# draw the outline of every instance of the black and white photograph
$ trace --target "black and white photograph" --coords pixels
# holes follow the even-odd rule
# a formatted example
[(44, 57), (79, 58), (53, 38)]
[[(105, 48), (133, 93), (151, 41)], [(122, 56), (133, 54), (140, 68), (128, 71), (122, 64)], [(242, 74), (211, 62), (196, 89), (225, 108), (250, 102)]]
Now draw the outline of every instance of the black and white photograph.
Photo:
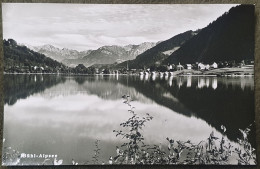
[(2, 166), (83, 165), (256, 165), (256, 147), (254, 66), (255, 44), (255, 5), (251, 4), (92, 4), (46, 3), (2, 3), (3, 49), (3, 92), (4, 96)]

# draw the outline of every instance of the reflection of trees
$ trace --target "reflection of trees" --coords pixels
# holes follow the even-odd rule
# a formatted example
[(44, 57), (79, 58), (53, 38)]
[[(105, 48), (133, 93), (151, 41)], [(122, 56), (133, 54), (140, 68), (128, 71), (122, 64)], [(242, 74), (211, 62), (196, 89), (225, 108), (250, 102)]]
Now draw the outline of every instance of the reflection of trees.
[[(140, 81), (129, 80), (128, 85), (134, 88), (145, 96), (152, 99), (159, 104), (162, 105), (182, 114), (190, 116), (192, 112), (198, 117), (202, 119), (220, 131), (220, 126), (223, 125), (227, 127), (227, 135), (231, 140), (235, 140), (238, 136), (238, 128), (246, 128), (248, 124), (252, 123), (254, 120), (254, 92), (252, 89), (252, 82), (248, 82), (246, 86), (241, 87), (241, 79), (237, 78), (218, 78), (216, 82), (216, 77), (212, 78), (206, 77), (192, 77), (192, 79), (185, 77), (177, 77), (172, 79), (171, 86), (167, 81), (156, 79), (155, 81), (151, 79), (150, 83), (138, 80)], [(126, 85), (126, 78), (119, 81)], [(170, 95), (173, 97), (166, 97)]]
[(226, 87), (225, 84), (219, 83), (218, 88), (214, 90), (215, 89), (205, 87), (197, 90), (195, 86), (188, 88), (184, 86), (180, 88), (177, 98), (185, 105), (193, 111), (198, 117), (203, 119), (220, 131), (220, 125), (222, 124), (227, 127), (227, 135), (233, 140), (237, 138), (238, 131), (236, 130), (239, 128), (245, 128), (249, 124), (254, 121), (254, 94), (252, 90), (248, 89), (244, 91), (238, 85), (237, 87), (231, 86)]
[(84, 83), (86, 80), (86, 78), (82, 76), (79, 76), (75, 78), (75, 80), (79, 85), (84, 84)]
[(42, 92), (46, 89), (65, 81), (65, 78), (61, 76), (41, 75), (4, 75), (4, 102), (10, 105), (11, 105), (15, 104), (17, 100), (22, 99), (24, 99), (31, 95), (35, 93)]
[[(94, 94), (104, 99), (114, 100), (118, 100), (123, 94), (127, 94), (131, 96), (133, 100), (137, 100), (145, 103), (150, 102), (151, 99), (159, 104), (168, 107), (177, 112), (180, 112), (188, 116), (191, 116), (191, 112), (187, 109), (180, 103), (178, 101), (167, 89), (162, 88), (160, 84), (156, 85), (156, 82), (150, 82), (144, 79), (144, 81), (140, 80), (140, 77), (134, 76), (129, 77), (127, 76), (121, 76), (117, 81), (115, 76), (86, 76), (84, 84), (80, 83), (80, 87), (86, 91), (90, 94)], [(159, 83), (164, 84), (166, 82), (162, 79)], [(76, 79), (83, 77), (75, 77), (75, 80), (76, 82), (80, 81)], [(142, 96), (144, 95), (149, 98), (149, 99)]]
[(239, 77), (190, 77), (169, 77), (168, 79), (162, 78), (153, 78), (147, 79), (136, 76), (121, 76), (117, 81), (115, 76), (98, 76), (94, 77), (88, 77), (83, 85), (84, 90), (88, 91), (88, 93), (97, 95), (102, 98), (116, 100), (121, 97), (122, 94), (130, 94), (135, 101), (137, 99), (142, 102), (146, 102), (149, 101), (142, 96), (144, 96), (159, 104), (169, 108), (176, 112), (190, 117), (193, 114), (202, 119), (220, 131), (220, 126), (223, 125), (227, 127), (227, 135), (231, 140), (235, 140), (238, 136), (238, 128), (246, 128), (248, 124), (252, 123), (254, 120), (254, 99), (253, 82), (252, 78), (248, 77), (243, 78)]
[(131, 95), (132, 99), (137, 100), (144, 103), (146, 103), (152, 101), (148, 99), (139, 94), (140, 93), (134, 89), (136, 88), (131, 87), (127, 87), (127, 83), (126, 85), (118, 82), (122, 79), (121, 78), (120, 76), (119, 81), (116, 80), (118, 76), (103, 75), (105, 76), (83, 76), (85, 77), (78, 76), (74, 77), (75, 81), (80, 85), (78, 88), (85, 91), (89, 94), (93, 94), (103, 99), (110, 100), (116, 100), (120, 99), (122, 95), (126, 94)]
[(150, 82), (146, 81), (135, 80), (135, 77), (128, 77), (130, 78), (127, 82), (127, 77), (125, 77), (120, 79), (120, 83), (122, 83), (129, 86), (130, 87), (134, 87), (137, 91), (141, 93), (145, 96), (151, 99), (157, 103), (164, 106), (169, 108), (178, 113), (180, 113), (187, 116), (191, 116), (191, 111), (185, 107), (182, 103), (178, 101), (178, 97), (177, 99), (171, 92), (170, 93), (168, 87), (169, 89), (172, 84), (172, 88), (174, 91), (174, 93), (178, 92), (176, 86), (177, 86), (176, 81), (172, 81), (171, 85), (166, 82), (165, 80), (161, 79), (157, 79), (154, 81), (152, 80), (148, 81)]
[[(248, 127), (246, 126), (254, 121), (254, 103), (253, 78), (242, 78), (193, 77), (169, 77), (168, 79), (162, 78), (153, 78), (145, 79), (144, 77), (141, 81), (139, 76), (120, 76), (117, 80), (116, 76), (74, 76), (69, 78), (78, 83), (78, 86), (70, 86), (77, 84), (75, 83), (67, 84), (71, 87), (64, 88), (63, 86), (62, 90), (77, 92), (76, 90), (85, 91), (89, 94), (93, 94), (104, 99), (117, 100), (124, 94), (129, 94), (134, 99), (146, 103), (153, 101), (183, 115), (190, 116), (193, 114), (202, 119), (220, 131), (220, 126), (222, 125), (226, 126), (229, 139), (234, 140), (238, 137), (238, 129)], [(4, 75), (4, 85), (5, 103), (12, 105), (19, 99), (25, 98), (35, 93), (42, 92), (46, 89), (65, 81), (68, 78), (60, 76), (44, 75)]]

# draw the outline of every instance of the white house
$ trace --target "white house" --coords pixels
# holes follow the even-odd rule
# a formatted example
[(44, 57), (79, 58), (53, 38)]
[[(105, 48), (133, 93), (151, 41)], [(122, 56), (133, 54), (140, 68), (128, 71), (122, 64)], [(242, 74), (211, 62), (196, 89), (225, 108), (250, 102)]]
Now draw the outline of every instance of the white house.
[(186, 64), (187, 69), (190, 70), (192, 69), (192, 65), (190, 64)]
[(205, 64), (205, 69), (208, 70), (210, 69), (210, 65), (208, 63), (206, 66)]
[(215, 61), (211, 66), (211, 68), (215, 68), (214, 69), (218, 68), (218, 65)]
[(168, 65), (167, 68), (167, 70), (169, 70), (173, 69), (172, 65)]
[(198, 69), (201, 70), (205, 70), (205, 65), (201, 63), (198, 64)]

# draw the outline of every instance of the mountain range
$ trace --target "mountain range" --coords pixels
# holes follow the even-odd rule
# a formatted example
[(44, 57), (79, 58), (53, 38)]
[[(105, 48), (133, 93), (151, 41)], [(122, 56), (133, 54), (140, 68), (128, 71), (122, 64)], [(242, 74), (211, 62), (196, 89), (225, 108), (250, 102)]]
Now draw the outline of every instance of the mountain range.
[(180, 48), (183, 44), (194, 36), (197, 35), (200, 30), (196, 30), (198, 31), (188, 31), (177, 35), (167, 40), (161, 42), (152, 48), (151, 48), (148, 50), (137, 56), (136, 59), (128, 61), (128, 63), (127, 62), (123, 62), (123, 63), (117, 65), (116, 67), (126, 67), (126, 65), (127, 63), (129, 68), (138, 68), (149, 67), (155, 65), (160, 65), (164, 59), (165, 59), (170, 56), (169, 55), (173, 53)]
[(95, 64), (107, 64), (120, 63), (127, 60), (131, 60), (136, 58), (136, 56), (153, 47), (157, 44), (160, 43), (149, 42), (145, 42), (138, 45), (133, 45), (119, 46), (115, 45), (109, 46), (103, 46), (99, 48), (96, 50), (89, 50), (78, 52), (80, 51), (65, 48), (61, 49), (53, 46), (51, 45), (35, 46), (25, 45), (26, 46), (30, 49), (45, 55), (64, 64), (68, 66), (73, 67), (77, 66), (79, 64), (83, 64), (87, 67), (88, 67)]
[(183, 64), (201, 62), (206, 63), (230, 61), (253, 60), (254, 58), (254, 34), (255, 26), (254, 5), (241, 5), (234, 7), (204, 28), (194, 31), (188, 31), (179, 34), (167, 40), (158, 42), (147, 42), (137, 45), (133, 45), (119, 46), (115, 45), (109, 46), (103, 46), (95, 50), (80, 51), (67, 49), (60, 49), (51, 45), (47, 45), (35, 47), (27, 45), (27, 47), (38, 53), (43, 54), (68, 66), (75, 67), (79, 64), (83, 64), (87, 67), (94, 65), (110, 64), (110, 68), (116, 69), (129, 67), (131, 69), (141, 69), (145, 67), (158, 66), (170, 64)]
[(46, 44), (47, 45), (37, 46), (33, 46), (26, 44), (21, 44), (36, 52), (43, 54), (51, 58), (60, 62), (63, 62), (63, 60), (68, 59), (80, 59), (87, 55), (91, 52), (91, 50), (81, 51), (74, 50), (66, 48), (63, 48), (61, 49), (52, 45)]
[(116, 65), (116, 68), (120, 68), (127, 67), (127, 63), (130, 69), (141, 69), (145, 67), (148, 68), (152, 66), (155, 66), (171, 64), (192, 64), (198, 62), (208, 63), (228, 61), (234, 61), (239, 62), (242, 60), (254, 60), (254, 25), (255, 21), (254, 12), (254, 5), (240, 5), (230, 9), (230, 11), (225, 13), (215, 21), (204, 28), (196, 31), (188, 31), (177, 35), (167, 40), (160, 43), (152, 48), (137, 56), (136, 59)]

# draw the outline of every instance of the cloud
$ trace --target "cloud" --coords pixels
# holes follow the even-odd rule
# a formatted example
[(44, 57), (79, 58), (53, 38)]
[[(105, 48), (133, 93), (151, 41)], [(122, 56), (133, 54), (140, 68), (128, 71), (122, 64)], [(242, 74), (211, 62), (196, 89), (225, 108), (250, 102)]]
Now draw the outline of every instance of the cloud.
[(118, 45), (137, 44), (149, 41), (158, 41), (165, 40), (172, 37), (177, 34), (190, 30), (195, 30), (206, 26), (231, 8), (234, 4), (211, 5), (209, 4), (190, 4), (186, 5), (170, 4), (80, 4), (41, 4), (35, 3), (31, 4), (21, 3), (3, 3), (3, 34), (4, 38), (13, 38), (20, 43), (28, 43), (32, 45), (41, 45), (49, 43), (59, 47), (64, 47), (81, 50), (94, 49), (106, 45)]

